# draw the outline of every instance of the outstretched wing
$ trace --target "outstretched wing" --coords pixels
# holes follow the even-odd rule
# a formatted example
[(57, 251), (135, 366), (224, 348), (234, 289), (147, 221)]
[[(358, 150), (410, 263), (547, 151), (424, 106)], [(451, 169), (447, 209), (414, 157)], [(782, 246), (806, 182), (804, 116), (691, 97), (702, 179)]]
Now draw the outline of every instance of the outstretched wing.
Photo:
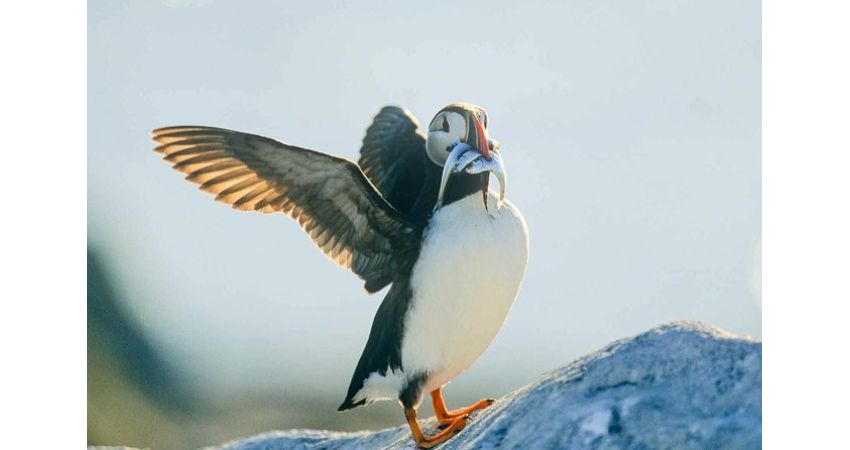
[(160, 144), (156, 149), (177, 170), (186, 174), (186, 179), (200, 185), (200, 189), (216, 195), (216, 200), (231, 204), (235, 209), (268, 213), (280, 211), (295, 219), (327, 256), (364, 279), (366, 291), (375, 292), (390, 283), (399, 265), (400, 250), (411, 244), (414, 232), (403, 216), (384, 200), (357, 165), (348, 160), (290, 145), (265, 137), (218, 128), (198, 126), (178, 126), (153, 130), (153, 139)]
[(409, 111), (393, 106), (385, 106), (376, 116), (368, 129), (361, 148), (358, 164), (367, 176), (392, 206), (403, 213), (408, 213), (416, 199), (424, 180), (424, 165), (426, 156), (425, 143), (426, 137), (420, 129), (417, 120)]

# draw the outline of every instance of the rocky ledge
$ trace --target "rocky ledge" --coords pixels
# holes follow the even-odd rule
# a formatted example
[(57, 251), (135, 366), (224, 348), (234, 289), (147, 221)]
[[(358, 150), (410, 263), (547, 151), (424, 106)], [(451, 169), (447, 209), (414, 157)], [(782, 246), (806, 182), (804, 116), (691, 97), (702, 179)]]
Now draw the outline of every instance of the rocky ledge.
[[(600, 350), (544, 375), (537, 381), (499, 399), (493, 406), (474, 415), (474, 420), (461, 432), (439, 448), (458, 449), (756, 449), (761, 447), (761, 342), (732, 335), (709, 325), (693, 322), (678, 322), (657, 327), (637, 336), (617, 341)], [(348, 433), (311, 430), (276, 431), (234, 441), (212, 448), (232, 450), (314, 449), (415, 449), (406, 425), (396, 428), (370, 432)], [(421, 423), (433, 433), (436, 427), (432, 419)]]

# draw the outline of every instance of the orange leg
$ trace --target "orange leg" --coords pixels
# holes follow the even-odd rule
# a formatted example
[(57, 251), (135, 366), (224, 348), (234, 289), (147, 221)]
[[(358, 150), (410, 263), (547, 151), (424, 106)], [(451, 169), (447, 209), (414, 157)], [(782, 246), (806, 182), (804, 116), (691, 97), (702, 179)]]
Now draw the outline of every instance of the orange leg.
[(444, 400), (442, 396), (441, 387), (431, 392), (432, 403), (436, 418), (441, 425), (450, 425), (456, 418), (468, 415), (475, 411), (489, 407), (495, 400), (493, 399), (483, 399), (468, 407), (450, 411), (447, 408)]
[(429, 449), (448, 440), (464, 428), (469, 420), (468, 416), (463, 416), (455, 418), (446, 429), (431, 437), (426, 437), (423, 433), (418, 423), (416, 410), (412, 408), (405, 408), (405, 415), (413, 437), (418, 447), (424, 449)]

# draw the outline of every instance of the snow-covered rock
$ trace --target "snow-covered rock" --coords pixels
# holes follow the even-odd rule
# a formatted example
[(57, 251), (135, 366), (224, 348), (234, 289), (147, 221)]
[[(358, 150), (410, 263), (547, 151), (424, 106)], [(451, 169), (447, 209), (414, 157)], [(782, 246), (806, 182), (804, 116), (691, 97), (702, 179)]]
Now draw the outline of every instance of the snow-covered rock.
[[(544, 375), (539, 380), (497, 400), (492, 407), (476, 413), (467, 428), (439, 448), (444, 449), (558, 449), (755, 449), (761, 447), (761, 342), (735, 336), (708, 325), (692, 322), (678, 322), (655, 328), (637, 336), (614, 342), (601, 350)], [(232, 450), (313, 449), (415, 449), (407, 426), (371, 432), (348, 433), (308, 430), (275, 431), (227, 443), (213, 448)], [(432, 419), (421, 423), (433, 433), (435, 424)]]

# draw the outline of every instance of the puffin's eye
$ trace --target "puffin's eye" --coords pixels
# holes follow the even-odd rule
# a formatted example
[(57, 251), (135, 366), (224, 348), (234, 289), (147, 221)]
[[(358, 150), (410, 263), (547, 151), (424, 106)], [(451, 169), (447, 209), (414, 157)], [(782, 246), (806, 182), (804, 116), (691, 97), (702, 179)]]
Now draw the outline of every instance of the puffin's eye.
[(446, 117), (444, 115), (443, 117), (442, 128), (440, 129), (444, 132), (449, 132), (449, 124)]

